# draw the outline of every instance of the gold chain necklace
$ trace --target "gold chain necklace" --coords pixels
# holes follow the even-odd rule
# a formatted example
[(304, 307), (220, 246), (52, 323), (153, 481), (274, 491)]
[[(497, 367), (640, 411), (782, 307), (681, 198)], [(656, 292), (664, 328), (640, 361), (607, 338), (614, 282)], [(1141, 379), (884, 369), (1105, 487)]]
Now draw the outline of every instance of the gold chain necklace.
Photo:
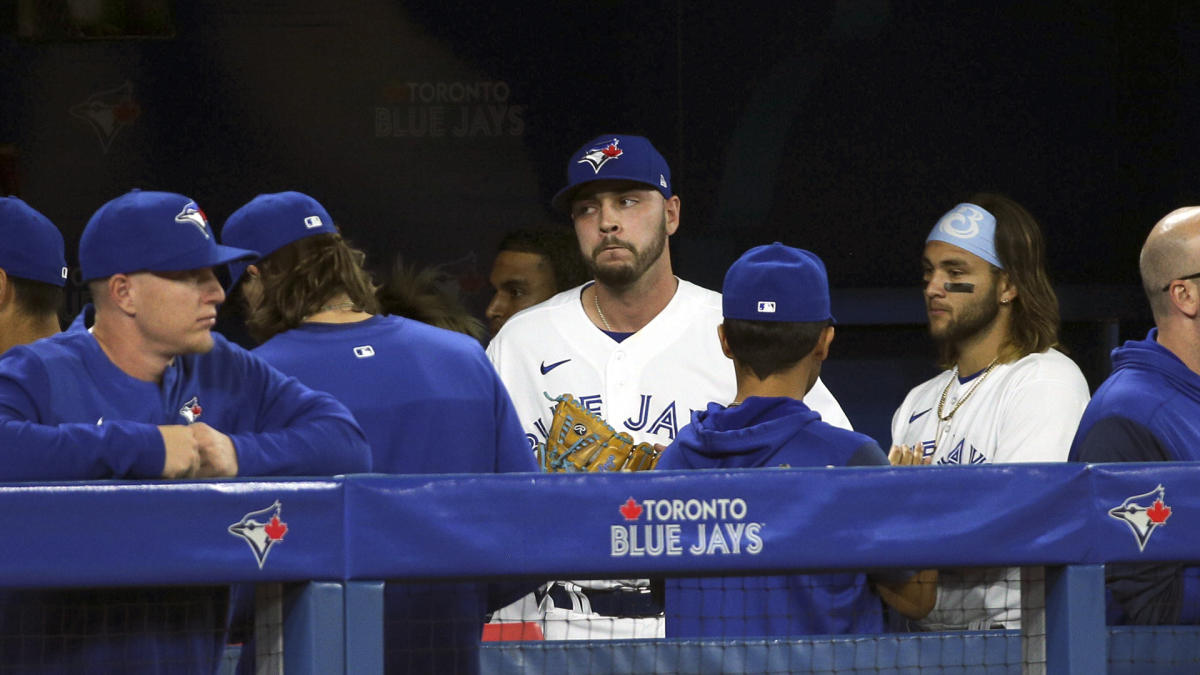
[(594, 287), (594, 296), (593, 294), (595, 308), (606, 330), (612, 332), (613, 330), (610, 325), (601, 308), (598, 298), (598, 292)]
[(948, 414), (943, 414), (944, 406), (947, 399), (949, 390), (951, 386), (957, 378), (958, 370), (958, 366), (956, 365), (947, 384), (943, 390), (937, 408), (937, 416), (942, 421), (949, 421), (961, 406), (966, 402), (992, 371), (998, 362), (998, 358), (992, 361), (969, 389), (955, 404)]
[(943, 390), (936, 411), (938, 419), (933, 449), (934, 453), (938, 451), (943, 433), (946, 429), (948, 423), (957, 411), (972, 395), (979, 387), (998, 363), (997, 357), (987, 367), (975, 380), (971, 387), (967, 391), (955, 404), (949, 412), (944, 414), (944, 408), (950, 387), (957, 380), (958, 369), (956, 365), (947, 384)]

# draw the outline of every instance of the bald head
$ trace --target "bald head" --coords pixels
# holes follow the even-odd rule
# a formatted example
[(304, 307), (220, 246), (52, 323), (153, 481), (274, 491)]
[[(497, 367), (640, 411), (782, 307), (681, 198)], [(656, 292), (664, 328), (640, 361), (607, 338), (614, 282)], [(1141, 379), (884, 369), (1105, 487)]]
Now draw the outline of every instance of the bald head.
[(1139, 266), (1143, 284), (1156, 320), (1165, 317), (1170, 305), (1169, 294), (1161, 290), (1173, 280), (1200, 272), (1200, 205), (1176, 209), (1161, 219), (1154, 227), (1147, 238), (1140, 255)]

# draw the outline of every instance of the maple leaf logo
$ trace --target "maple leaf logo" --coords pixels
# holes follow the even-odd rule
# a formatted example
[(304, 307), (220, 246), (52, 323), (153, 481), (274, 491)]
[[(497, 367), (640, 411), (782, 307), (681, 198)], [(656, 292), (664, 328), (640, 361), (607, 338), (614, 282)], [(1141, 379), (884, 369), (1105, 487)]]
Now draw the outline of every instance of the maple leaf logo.
[(281, 542), (289, 527), (280, 518), (281, 502), (276, 500), (272, 505), (264, 509), (247, 513), (237, 522), (228, 527), (229, 533), (242, 539), (249, 545), (254, 554), (261, 570), (272, 547)]
[(288, 529), (287, 524), (281, 521), (278, 515), (274, 515), (271, 520), (264, 528), (269, 539), (273, 541), (280, 541), (286, 533)]
[(614, 158), (621, 155), (624, 152), (614, 144), (610, 144), (601, 151), (605, 156), (610, 158)]
[(1171, 515), (1172, 509), (1164, 505), (1163, 501), (1160, 499), (1154, 502), (1152, 508), (1148, 509), (1146, 513), (1150, 520), (1156, 524), (1164, 524), (1168, 517)]
[(628, 521), (634, 521), (639, 519), (643, 511), (643, 507), (636, 502), (633, 497), (629, 497), (625, 503), (619, 508), (621, 515)]
[(1173, 510), (1165, 504), (1165, 488), (1159, 484), (1153, 491), (1127, 498), (1122, 504), (1109, 510), (1110, 516), (1126, 523), (1132, 531), (1139, 546), (1139, 550), (1143, 551), (1150, 537), (1157, 528), (1163, 526)]

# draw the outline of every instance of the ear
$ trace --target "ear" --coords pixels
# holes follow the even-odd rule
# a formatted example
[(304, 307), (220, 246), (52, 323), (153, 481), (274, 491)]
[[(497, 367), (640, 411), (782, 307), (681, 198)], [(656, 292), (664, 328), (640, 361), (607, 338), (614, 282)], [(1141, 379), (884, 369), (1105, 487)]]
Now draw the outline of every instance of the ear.
[(723, 323), (717, 325), (717, 331), (722, 350), (724, 354), (727, 358), (733, 359), (733, 354), (729, 346), (725, 333)]
[(819, 337), (812, 353), (818, 361), (823, 361), (828, 358), (830, 346), (835, 336), (835, 329), (833, 325), (828, 325), (821, 333)]
[(137, 291), (135, 281), (129, 276), (122, 273), (117, 273), (108, 278), (104, 287), (107, 293), (109, 303), (126, 314), (131, 316), (136, 314), (136, 301)]
[(1018, 289), (1012, 282), (1007, 272), (1001, 271), (997, 276), (996, 290), (997, 294), (997, 301), (1002, 305), (1009, 305), (1018, 297)]
[(677, 231), (680, 221), (681, 205), (681, 201), (678, 195), (674, 195), (664, 202), (664, 212), (667, 234), (672, 235)]
[(1200, 294), (1196, 291), (1200, 289), (1193, 280), (1187, 280), (1172, 284), (1168, 290), (1168, 298), (1178, 311), (1190, 319), (1195, 319), (1200, 313)]
[(260, 274), (260, 269), (254, 264), (250, 264), (246, 266), (245, 274), (250, 277), (258, 277)]

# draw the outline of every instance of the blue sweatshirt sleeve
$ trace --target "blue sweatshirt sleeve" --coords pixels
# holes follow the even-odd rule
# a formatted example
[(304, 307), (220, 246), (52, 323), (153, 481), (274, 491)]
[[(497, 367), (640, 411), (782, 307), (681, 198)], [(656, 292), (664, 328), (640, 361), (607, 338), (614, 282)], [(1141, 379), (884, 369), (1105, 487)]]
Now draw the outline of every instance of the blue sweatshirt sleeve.
[(240, 476), (301, 476), (369, 472), (372, 468), (370, 450), (364, 434), (348, 409), (329, 394), (310, 389), (294, 378), (286, 376), (259, 358), (239, 348), (230, 350), (240, 362), (246, 405), (255, 407), (255, 430), (229, 433), (236, 449)]
[[(45, 367), (38, 358), (26, 350), (15, 349), (8, 352), (0, 365), (0, 457), (0, 481), (81, 480), (117, 478), (160, 478), (165, 460), (165, 448), (157, 425), (135, 422), (98, 420), (94, 423), (48, 423), (40, 410), (50, 398), (51, 379)], [(67, 386), (60, 381), (56, 386)]]

